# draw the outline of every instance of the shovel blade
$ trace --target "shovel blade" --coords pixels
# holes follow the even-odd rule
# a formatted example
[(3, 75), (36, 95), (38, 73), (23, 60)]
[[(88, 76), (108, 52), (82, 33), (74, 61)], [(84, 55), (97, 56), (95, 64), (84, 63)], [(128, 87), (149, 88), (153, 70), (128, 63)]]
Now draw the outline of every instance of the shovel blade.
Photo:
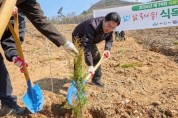
[[(73, 106), (73, 102), (79, 98), (77, 96), (78, 90), (76, 86), (76, 82), (74, 81), (72, 81), (68, 89), (67, 94), (67, 101), (70, 106)], [(88, 81), (84, 80), (83, 84), (87, 84), (85, 83)], [(81, 95), (84, 97), (87, 95), (85, 94)]]
[(30, 84), (30, 87), (28, 83), (28, 88), (27, 93), (23, 96), (22, 100), (23, 102), (29, 110), (30, 112), (35, 113), (36, 113), (42, 110), (44, 102), (44, 98), (42, 92), (42, 90), (41, 90), (39, 85), (37, 83), (36, 85), (32, 87)]
[(73, 82), (71, 83), (68, 89), (67, 96), (67, 100), (69, 105), (72, 106), (73, 100), (74, 99), (78, 98), (77, 97), (77, 94), (78, 90), (77, 90), (75, 81), (71, 81)]

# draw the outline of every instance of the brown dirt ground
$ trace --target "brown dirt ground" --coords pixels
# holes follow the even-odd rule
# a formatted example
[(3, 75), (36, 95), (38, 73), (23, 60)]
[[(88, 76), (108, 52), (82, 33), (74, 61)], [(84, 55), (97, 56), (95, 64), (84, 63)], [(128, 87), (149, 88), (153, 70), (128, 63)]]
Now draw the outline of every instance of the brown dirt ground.
[[(84, 112), (84, 118), (169, 118), (171, 117), (178, 118), (178, 64), (167, 57), (159, 53), (151, 51), (140, 44), (133, 38), (134, 32), (129, 33), (126, 41), (114, 41), (112, 50), (111, 51), (111, 58), (106, 63), (102, 65), (103, 73), (102, 81), (106, 84), (106, 88), (99, 88), (90, 84), (87, 85), (87, 96), (88, 100)], [(24, 54), (26, 59), (29, 64), (28, 68), (32, 82), (39, 84), (43, 92), (45, 99), (44, 108), (40, 113), (34, 114), (29, 114), (23, 117), (34, 118), (47, 118), (51, 117), (60, 118), (70, 118), (72, 113), (71, 109), (63, 107), (65, 103), (66, 92), (71, 81), (73, 60), (63, 49), (62, 47), (58, 48), (44, 37), (28, 23), (26, 37), (23, 47)], [(18, 102), (22, 107), (24, 105), (21, 100), (22, 96), (26, 93), (27, 86), (23, 74), (21, 74), (18, 68), (11, 63), (6, 61), (7, 67), (10, 74), (14, 90), (14, 94), (18, 96)], [(71, 33), (75, 25), (65, 25), (61, 26), (56, 26), (67, 39), (71, 39)], [(103, 52), (104, 42), (98, 45), (101, 52)], [(132, 65), (131, 67), (123, 68), (123, 64)], [(144, 33), (140, 33), (140, 37), (144, 36)], [(53, 90), (51, 83), (53, 80)]]

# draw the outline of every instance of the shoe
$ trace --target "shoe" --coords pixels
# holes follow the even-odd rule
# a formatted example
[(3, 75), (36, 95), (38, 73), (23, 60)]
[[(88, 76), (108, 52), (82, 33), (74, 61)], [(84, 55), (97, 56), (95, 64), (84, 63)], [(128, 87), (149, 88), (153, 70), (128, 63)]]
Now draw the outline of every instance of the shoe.
[(93, 82), (96, 86), (101, 87), (105, 87), (104, 82), (103, 84), (100, 80), (94, 81), (96, 80), (92, 80), (92, 84)]
[(16, 116), (21, 116), (25, 114), (26, 112), (26, 108), (23, 108), (17, 105), (10, 106), (6, 105), (2, 105), (2, 106), (0, 110), (0, 116), (7, 116), (11, 115)]

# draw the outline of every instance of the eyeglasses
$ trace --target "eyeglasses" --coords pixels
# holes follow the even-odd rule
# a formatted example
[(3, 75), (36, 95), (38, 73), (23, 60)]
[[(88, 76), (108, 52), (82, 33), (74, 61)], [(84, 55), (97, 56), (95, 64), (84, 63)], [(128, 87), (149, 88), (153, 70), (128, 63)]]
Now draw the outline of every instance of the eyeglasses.
[(116, 27), (112, 27), (112, 26), (109, 22), (105, 21), (106, 25), (106, 27), (113, 31), (117, 28)]

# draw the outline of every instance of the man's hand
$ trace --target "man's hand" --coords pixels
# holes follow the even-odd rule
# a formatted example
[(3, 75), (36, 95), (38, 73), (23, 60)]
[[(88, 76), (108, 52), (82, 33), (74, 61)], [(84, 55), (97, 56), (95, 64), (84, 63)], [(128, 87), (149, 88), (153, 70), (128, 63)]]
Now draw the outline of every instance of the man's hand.
[(91, 77), (93, 77), (95, 73), (94, 68), (93, 66), (88, 66), (88, 73), (92, 74), (91, 75)]
[(19, 67), (20, 67), (21, 72), (24, 73), (23, 67), (25, 66), (28, 67), (28, 66), (27, 62), (23, 60), (19, 57), (18, 56), (14, 56), (12, 59), (15, 65)]
[(65, 43), (64, 48), (70, 55), (71, 53), (78, 54), (78, 50), (76, 48), (73, 43), (67, 40), (66, 45)]
[(15, 6), (13, 10), (13, 15), (16, 15), (18, 12), (18, 8)]
[(109, 58), (110, 56), (110, 51), (109, 50), (105, 50), (104, 52), (104, 56), (105, 58)]

